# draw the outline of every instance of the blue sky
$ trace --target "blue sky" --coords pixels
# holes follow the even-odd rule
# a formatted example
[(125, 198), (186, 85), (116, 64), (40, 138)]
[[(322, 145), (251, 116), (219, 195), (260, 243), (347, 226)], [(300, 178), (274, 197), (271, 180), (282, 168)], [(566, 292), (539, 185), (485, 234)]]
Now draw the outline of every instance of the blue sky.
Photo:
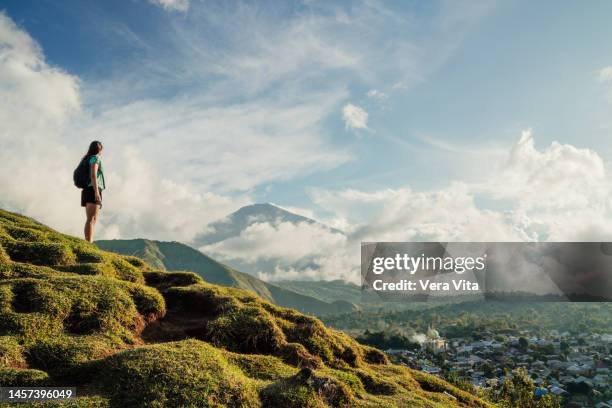
[[(594, 74), (599, 69), (610, 64), (612, 29), (607, 18), (612, 10), (612, 5), (605, 1), (560, 8), (548, 2), (498, 2), (457, 28), (460, 38), (452, 39), (436, 32), (431, 16), (441, 12), (441, 2), (428, 3), (399, 1), (381, 3), (392, 12), (415, 19), (424, 32), (415, 36), (434, 47), (453, 47), (444, 57), (429, 49), (430, 58), (444, 60), (422, 68), (421, 78), (405, 90), (395, 93), (380, 107), (364, 95), (374, 85), (387, 89), (402, 75), (391, 72), (387, 82), (383, 71), (375, 83), (354, 78), (346, 82), (350, 91), (346, 98), (368, 110), (371, 133), (366, 132), (357, 144), (347, 138), (339, 115), (331, 115), (326, 124), (330, 137), (355, 149), (359, 159), (323, 177), (330, 183), (335, 183), (334, 174), (344, 183), (361, 174), (404, 170), (408, 182), (423, 182), (422, 173), (410, 180), (410, 173), (425, 164), (420, 160), (404, 160), (411, 150), (385, 139), (385, 135), (420, 145), (419, 135), (427, 135), (454, 144), (480, 144), (495, 141), (512, 144), (521, 128), (532, 127), (536, 131), (538, 144), (545, 145), (554, 140), (592, 147), (608, 158), (612, 152), (605, 136), (609, 134), (610, 127), (604, 93)], [(203, 2), (192, 1), (188, 12), (169, 11), (143, 0), (121, 1), (41, 1), (5, 0), (2, 7), (11, 18), (27, 31), (43, 48), (47, 61), (88, 81), (104, 79), (140, 54), (146, 53), (135, 40), (127, 40), (122, 30), (127, 30), (171, 59), (173, 42), (167, 39), (170, 24), (186, 27), (196, 24), (196, 9), (206, 7)], [(320, 12), (315, 3), (285, 2), (261, 2), (257, 16), (269, 24), (280, 23), (294, 15)], [(222, 46), (226, 40), (216, 27), (201, 27), (199, 40)], [(398, 32), (393, 27), (377, 37), (378, 46), (393, 44), (394, 37), (419, 30)], [(441, 174), (430, 174), (431, 178), (444, 183), (453, 171), (449, 169)], [(372, 64), (371, 71), (384, 70), (385, 58)], [(338, 9), (350, 9), (351, 2), (338, 2)], [(173, 95), (185, 92), (177, 82)], [(382, 156), (388, 158), (381, 164), (374, 163)], [(469, 1), (460, 7), (476, 7)], [(435, 42), (433, 33), (440, 36), (440, 42)]]
[[(491, 228), (497, 239), (557, 239), (607, 236), (610, 200), (608, 183), (612, 125), (612, 34), (610, 2), (571, 3), (561, 8), (554, 2), (398, 1), (331, 1), (74, 0), (4, 0), (0, 22), (0, 92), (5, 92), (3, 143), (8, 143), (1, 170), (13, 178), (3, 182), (1, 204), (28, 213), (69, 232), (81, 229), (63, 200), (75, 190), (63, 175), (91, 139), (102, 139), (106, 146), (105, 158), (111, 182), (102, 231), (109, 237), (142, 237), (189, 240), (210, 221), (251, 202), (272, 202), (355, 233), (354, 239), (481, 238), (474, 226), (499, 222), (499, 229)], [(39, 177), (9, 160), (32, 151), (33, 144), (41, 157), (53, 150), (47, 174), (56, 190), (26, 191), (18, 187)], [(560, 227), (569, 214), (576, 219), (575, 224)], [(40, 208), (51, 204), (54, 216)]]
[[(546, 145), (553, 140), (591, 147), (607, 157), (612, 153), (606, 138), (610, 130), (604, 93), (594, 73), (610, 63), (612, 29), (607, 18), (612, 10), (612, 4), (604, 1), (562, 8), (547, 2), (506, 2), (483, 6), (467, 1), (454, 9), (483, 9), (474, 11), (443, 10), (449, 6), (440, 1), (427, 3), (398, 1), (381, 3), (389, 12), (413, 21), (414, 26), (404, 30), (401, 23), (372, 27), (383, 32), (374, 34), (373, 46), (388, 47), (391, 54), (399, 36), (412, 35), (415, 43), (425, 48), (427, 61), (420, 61), (413, 78), (384, 66), (395, 62), (394, 57), (366, 62), (373, 78), (350, 77), (342, 84), (348, 88), (346, 99), (368, 111), (368, 128), (356, 140), (347, 135), (340, 114), (331, 111), (325, 121), (325, 131), (332, 142), (346, 146), (355, 155), (353, 160), (330, 171), (277, 186), (273, 183), (269, 194), (259, 190), (256, 196), (262, 200), (304, 204), (303, 187), (315, 184), (329, 185), (361, 183), (365, 176), (370, 187), (380, 187), (380, 177), (395, 173), (404, 182), (426, 186), (433, 182), (443, 184), (457, 171), (452, 158), (434, 151), (432, 161), (409, 146), (423, 147), (422, 135), (459, 146), (481, 145), (491, 143), (512, 144), (522, 128), (531, 127), (536, 131), (538, 144)], [(185, 50), (173, 50), (177, 32), (168, 26), (176, 25), (214, 49), (224, 47), (226, 31), (198, 19), (198, 10), (214, 3), (192, 1), (188, 11), (168, 10), (145, 1), (35, 1), (9, 0), (3, 2), (4, 11), (42, 46), (47, 61), (87, 81), (106, 80), (142, 57), (154, 63), (156, 58), (171, 59)], [(316, 2), (285, 2), (246, 2), (264, 25), (281, 24), (297, 15), (322, 14), (355, 8), (356, 2), (340, 2), (332, 7), (319, 7)], [(191, 92), (191, 83), (175, 78), (163, 86), (149, 87), (139, 96), (169, 98)], [(381, 105), (366, 96), (367, 90), (382, 88), (384, 92), (403, 79), (410, 84), (391, 95)], [(241, 5), (222, 6), (218, 2), (210, 7), (227, 20)], [(464, 19), (445, 33), (435, 16), (443, 14), (439, 19)], [(318, 81), (324, 87), (326, 78), (324, 74)], [(435, 169), (424, 172), (434, 161)], [(197, 90), (205, 93), (205, 84)], [(338, 73), (328, 71), (330, 78)], [(231, 99), (219, 103), (231, 104)]]

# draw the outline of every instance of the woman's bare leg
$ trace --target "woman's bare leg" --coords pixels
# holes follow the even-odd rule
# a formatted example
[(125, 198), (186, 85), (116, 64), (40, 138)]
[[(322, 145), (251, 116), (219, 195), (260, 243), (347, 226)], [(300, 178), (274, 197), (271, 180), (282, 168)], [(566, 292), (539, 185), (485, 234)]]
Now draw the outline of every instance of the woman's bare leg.
[(89, 242), (93, 242), (94, 231), (99, 212), (99, 205), (92, 203), (86, 203), (86, 209), (85, 207), (87, 217), (84, 230), (85, 239)]

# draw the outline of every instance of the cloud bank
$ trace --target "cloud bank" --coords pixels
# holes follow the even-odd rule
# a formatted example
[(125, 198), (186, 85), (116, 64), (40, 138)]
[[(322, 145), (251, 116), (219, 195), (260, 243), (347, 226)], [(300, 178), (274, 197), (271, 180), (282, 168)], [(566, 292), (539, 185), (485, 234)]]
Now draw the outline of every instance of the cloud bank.
[[(309, 226), (260, 224), (244, 232), (240, 237), (205, 248), (217, 256), (254, 263), (266, 257), (274, 260), (275, 269), (259, 271), (259, 276), (268, 280), (301, 279), (344, 279), (359, 283), (360, 243), (376, 241), (439, 241), (443, 242), (482, 241), (610, 241), (612, 237), (612, 197), (611, 172), (598, 154), (591, 150), (554, 142), (542, 149), (536, 149), (532, 130), (524, 130), (514, 145), (508, 148), (505, 160), (498, 166), (492, 165), (491, 172), (477, 180), (454, 182), (442, 189), (431, 191), (415, 191), (408, 187), (370, 191), (351, 189), (330, 190), (312, 189), (311, 197), (317, 208), (345, 221), (346, 236), (335, 234), (328, 229)], [(484, 153), (479, 160), (489, 160)], [(484, 201), (490, 205), (478, 204)]]
[(37, 43), (6, 16), (0, 12), (0, 146), (0, 202), (4, 207), (21, 209), (25, 213), (39, 218), (54, 225), (61, 225), (68, 212), (62, 209), (62, 203), (68, 198), (78, 199), (76, 189), (71, 188), (70, 149), (61, 142), (62, 131), (69, 120), (80, 110), (81, 104), (78, 78), (46, 63), (42, 51)]

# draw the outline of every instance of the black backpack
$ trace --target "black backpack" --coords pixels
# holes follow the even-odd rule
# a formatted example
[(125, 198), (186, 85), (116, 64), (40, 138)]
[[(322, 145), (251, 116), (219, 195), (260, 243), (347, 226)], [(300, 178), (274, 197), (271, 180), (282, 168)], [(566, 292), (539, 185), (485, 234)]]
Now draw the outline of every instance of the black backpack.
[(90, 169), (89, 162), (90, 156), (85, 156), (81, 161), (77, 167), (74, 171), (73, 176), (73, 180), (76, 187), (82, 189), (88, 186), (90, 178)]

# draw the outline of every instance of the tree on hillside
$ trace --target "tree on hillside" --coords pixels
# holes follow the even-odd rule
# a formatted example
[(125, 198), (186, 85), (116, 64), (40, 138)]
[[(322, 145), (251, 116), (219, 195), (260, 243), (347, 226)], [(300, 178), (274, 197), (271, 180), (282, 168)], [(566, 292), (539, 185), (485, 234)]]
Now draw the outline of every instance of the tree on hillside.
[(510, 375), (507, 375), (505, 380), (499, 388), (490, 392), (489, 399), (496, 403), (503, 408), (561, 408), (561, 402), (559, 397), (549, 394), (544, 395), (540, 397), (535, 396), (536, 386), (524, 368), (515, 369)]

